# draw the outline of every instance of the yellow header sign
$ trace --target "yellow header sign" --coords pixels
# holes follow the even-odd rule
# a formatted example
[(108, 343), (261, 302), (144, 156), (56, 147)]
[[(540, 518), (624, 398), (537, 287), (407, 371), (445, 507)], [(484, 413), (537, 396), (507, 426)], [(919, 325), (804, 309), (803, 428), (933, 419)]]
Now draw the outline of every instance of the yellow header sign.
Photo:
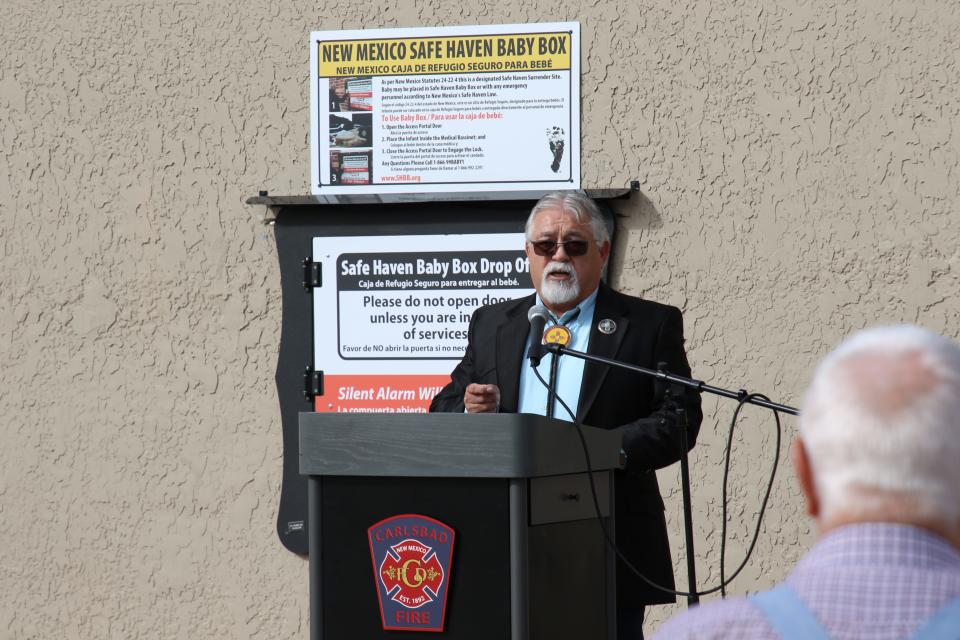
[(571, 34), (567, 32), (550, 33), (402, 38), (371, 40), (354, 40), (322, 41), (317, 43), (318, 76), (322, 78), (361, 76), (467, 73), (510, 71), (571, 70)]

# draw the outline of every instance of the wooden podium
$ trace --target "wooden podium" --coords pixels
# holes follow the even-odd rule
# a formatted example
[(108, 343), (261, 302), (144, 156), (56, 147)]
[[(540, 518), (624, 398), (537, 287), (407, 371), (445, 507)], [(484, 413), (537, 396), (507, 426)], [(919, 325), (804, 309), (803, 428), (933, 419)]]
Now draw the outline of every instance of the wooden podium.
[[(299, 414), (299, 472), (307, 477), (310, 590), (311, 640), (354, 640), (372, 638), (438, 638), (490, 640), (615, 638), (615, 557), (605, 542), (596, 517), (582, 444), (573, 424), (533, 415), (499, 414)], [(378, 595), (378, 575), (368, 531), (371, 526), (399, 514), (420, 514), (444, 523), (456, 531), (451, 565), (447, 571), (446, 607), (442, 634), (419, 631), (384, 631)], [(583, 426), (601, 511), (613, 536), (613, 470), (620, 467), (620, 435), (613, 432)]]

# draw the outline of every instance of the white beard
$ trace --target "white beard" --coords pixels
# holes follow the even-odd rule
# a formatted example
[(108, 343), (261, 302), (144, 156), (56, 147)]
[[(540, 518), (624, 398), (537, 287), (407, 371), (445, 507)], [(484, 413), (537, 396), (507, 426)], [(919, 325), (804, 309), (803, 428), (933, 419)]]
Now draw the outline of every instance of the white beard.
[[(580, 286), (576, 271), (570, 263), (549, 262), (544, 269), (541, 280), (540, 295), (543, 301), (551, 305), (565, 305), (577, 299), (580, 294)], [(558, 272), (569, 274), (569, 280), (550, 280), (547, 275)]]

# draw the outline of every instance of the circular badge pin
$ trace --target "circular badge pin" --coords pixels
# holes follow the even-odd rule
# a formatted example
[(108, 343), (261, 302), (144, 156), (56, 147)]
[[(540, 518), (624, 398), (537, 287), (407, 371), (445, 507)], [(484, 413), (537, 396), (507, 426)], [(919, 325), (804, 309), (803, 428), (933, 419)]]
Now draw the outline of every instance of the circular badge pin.
[(599, 331), (604, 334), (611, 334), (615, 332), (617, 327), (616, 323), (610, 319), (604, 319), (599, 322), (598, 327)]
[(548, 329), (544, 334), (544, 342), (548, 344), (558, 344), (564, 346), (570, 343), (572, 335), (569, 329), (562, 325), (554, 325)]

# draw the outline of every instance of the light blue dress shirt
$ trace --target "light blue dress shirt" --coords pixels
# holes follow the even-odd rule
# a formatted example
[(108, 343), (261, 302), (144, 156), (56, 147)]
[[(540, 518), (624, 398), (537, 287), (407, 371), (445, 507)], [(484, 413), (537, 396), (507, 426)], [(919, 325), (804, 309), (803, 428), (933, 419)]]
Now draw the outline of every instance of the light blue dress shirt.
[[(565, 325), (571, 332), (571, 342), (566, 346), (571, 349), (586, 352), (588, 348), (590, 333), (595, 313), (597, 290), (576, 307), (563, 314), (559, 319), (550, 314), (552, 321), (547, 323), (547, 328), (557, 323)], [(567, 405), (573, 413), (577, 414), (585, 361), (572, 356), (561, 356), (559, 360), (556, 381), (557, 394)], [(547, 387), (542, 384), (531, 370), (530, 362), (525, 356), (521, 364), (518, 412), (543, 415), (547, 413)], [(549, 382), (550, 369), (554, 354), (548, 353), (542, 359), (537, 369), (544, 381)], [(574, 420), (557, 400), (554, 405), (554, 418), (569, 421)], [(525, 355), (529, 349), (531, 339), (529, 335), (524, 350)], [(543, 304), (538, 294), (536, 304)]]

